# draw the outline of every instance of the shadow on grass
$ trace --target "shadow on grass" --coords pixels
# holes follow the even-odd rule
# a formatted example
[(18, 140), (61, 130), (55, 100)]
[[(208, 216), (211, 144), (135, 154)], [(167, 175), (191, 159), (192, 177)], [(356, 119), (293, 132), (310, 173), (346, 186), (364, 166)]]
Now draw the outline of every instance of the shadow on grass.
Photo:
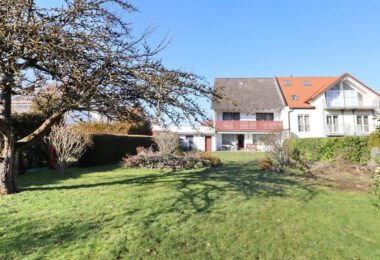
[(40, 188), (45, 186), (57, 184), (62, 181), (70, 179), (78, 179), (83, 176), (87, 174), (98, 173), (103, 173), (112, 171), (120, 168), (120, 165), (114, 164), (116, 165), (110, 165), (97, 167), (79, 168), (69, 168), (65, 170), (64, 175), (57, 170), (44, 170), (39, 172), (33, 173), (28, 173), (18, 177), (18, 178), (22, 179), (22, 184), (19, 188), (20, 191), (33, 190), (35, 189), (30, 186), (35, 186)]
[[(92, 183), (86, 183), (67, 185), (59, 185), (59, 181), (71, 178), (78, 178), (84, 174), (94, 172), (105, 172), (117, 169), (117, 165), (99, 168), (73, 169), (65, 175), (59, 175), (47, 180), (43, 172), (40, 179), (30, 179), (30, 186), (28, 181), (23, 181), (24, 190), (33, 191), (66, 190), (89, 189), (99, 187), (109, 187), (111, 193), (113, 185), (125, 185), (126, 190), (134, 186), (141, 186), (146, 185), (147, 189), (154, 189), (153, 185), (161, 184), (167, 188), (175, 191), (175, 195), (171, 195), (170, 199), (161, 196), (152, 202), (152, 206), (147, 212), (142, 208), (136, 208), (129, 211), (121, 211), (117, 214), (125, 221), (123, 225), (128, 226), (129, 217), (140, 216), (137, 221), (143, 224), (139, 232), (140, 237), (146, 236), (150, 237), (156, 235), (148, 227), (159, 220), (159, 216), (175, 213), (177, 223), (185, 223), (195, 214), (206, 214), (214, 210), (217, 201), (228, 200), (238, 197), (240, 200), (256, 198), (294, 198), (307, 203), (317, 194), (312, 182), (308, 182), (301, 178), (291, 177), (260, 171), (257, 166), (257, 162), (245, 163), (231, 162), (218, 167), (206, 169), (173, 171), (165, 173), (159, 172), (144, 175), (132, 176), (127, 174), (119, 176), (114, 181), (112, 177), (105, 181), (104, 175), (99, 177), (100, 182)], [(23, 232), (15, 231), (16, 235), (0, 239), (0, 249), (12, 255), (21, 252), (24, 256), (37, 249), (43, 254), (49, 250), (49, 246), (62, 243), (67, 247), (78, 244), (105, 228), (104, 223), (98, 223), (96, 219), (86, 219), (74, 224), (66, 225), (64, 221), (45, 231), (43, 223), (31, 223), (15, 224), (11, 229), (16, 230), (24, 230)], [(10, 217), (4, 223), (12, 222)], [(144, 211), (143, 217), (138, 214)], [(55, 186), (47, 186), (55, 183)]]
[[(264, 172), (258, 169), (256, 161), (248, 163), (229, 163), (218, 167), (199, 170), (187, 170), (173, 171), (165, 173), (159, 172), (136, 177), (127, 176), (117, 178), (117, 180), (105, 181), (93, 183), (87, 183), (75, 185), (67, 185), (45, 186), (54, 183), (57, 179), (47, 183), (43, 183), (43, 186), (24, 187), (24, 190), (33, 191), (60, 190), (70, 190), (101, 187), (119, 185), (138, 185), (167, 184), (176, 189), (180, 194), (174, 204), (179, 204), (184, 203), (189, 204), (198, 212), (208, 211), (214, 202), (228, 192), (235, 192), (237, 196), (242, 195), (248, 199), (252, 197), (296, 197), (306, 202), (313, 198), (316, 192), (312, 184), (305, 184), (305, 180), (300, 177), (290, 177), (279, 174)], [(98, 172), (107, 171), (121, 167), (116, 165), (107, 167), (82, 170), (81, 174), (94, 171)], [(66, 178), (79, 177), (79, 174), (71, 174), (75, 176), (65, 175), (57, 178), (61, 180)]]

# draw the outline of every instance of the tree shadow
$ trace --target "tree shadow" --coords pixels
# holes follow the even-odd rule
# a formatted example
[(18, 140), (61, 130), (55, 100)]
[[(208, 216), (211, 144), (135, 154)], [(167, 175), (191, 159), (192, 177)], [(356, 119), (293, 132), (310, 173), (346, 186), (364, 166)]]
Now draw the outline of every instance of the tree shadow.
[[(170, 195), (170, 197), (157, 197), (149, 210), (137, 206), (129, 210), (122, 210), (118, 213), (127, 227), (130, 218), (142, 211), (144, 217), (134, 220), (142, 224), (139, 236), (149, 235), (154, 237), (154, 232), (149, 227), (158, 221), (159, 217), (175, 214), (175, 223), (168, 222), (168, 225), (174, 225), (186, 222), (196, 214), (208, 214), (218, 208), (219, 202), (236, 198), (247, 201), (258, 198), (291, 198), (307, 203), (317, 194), (316, 183), (305, 178), (294, 177), (262, 171), (258, 169), (257, 162), (243, 163), (232, 162), (213, 168), (164, 172), (156, 171), (143, 175), (130, 175), (118, 176), (116, 180), (111, 179), (94, 183), (85, 183), (69, 185), (57, 183), (57, 180), (50, 180), (41, 179), (29, 186), (25, 185), (24, 190), (33, 191), (65, 190), (90, 189), (100, 187), (106, 187), (111, 192), (114, 185), (124, 185), (126, 190), (133, 187), (146, 186), (146, 189), (154, 189), (153, 185), (159, 185), (174, 191), (176, 195)], [(102, 229), (101, 223), (97, 223), (95, 219), (79, 220), (74, 226), (64, 224), (64, 220), (60, 223), (47, 229), (36, 228), (32, 226), (44, 226), (44, 223), (23, 223), (11, 225), (10, 229), (14, 230), (14, 236), (0, 238), (0, 248), (11, 250), (7, 254), (17, 254), (17, 249), (26, 254), (31, 250), (48, 251), (47, 243), (53, 246), (57, 243), (63, 243), (68, 247), (77, 245)], [(94, 172), (105, 172), (116, 169), (120, 166), (114, 166), (82, 170), (78, 173), (66, 176), (59, 176), (60, 181), (69, 178), (77, 178), (84, 174)], [(11, 217), (9, 216), (7, 222), (12, 223)], [(15, 230), (28, 230), (21, 233)], [(54, 186), (48, 186), (53, 183), (57, 184)], [(102, 175), (99, 179), (104, 180)]]
[[(312, 199), (316, 193), (315, 187), (316, 183), (304, 181), (307, 178), (297, 177), (292, 177), (284, 175), (262, 171), (258, 169), (256, 161), (248, 163), (229, 163), (213, 168), (209, 168), (198, 170), (183, 170), (167, 172), (157, 172), (136, 177), (132, 177), (127, 175), (115, 178), (110, 178), (110, 181), (105, 181), (93, 183), (87, 183), (68, 185), (63, 185), (47, 186), (57, 180), (46, 183), (40, 186), (25, 186), (23, 190), (32, 191), (61, 190), (71, 190), (91, 188), (120, 185), (140, 185), (163, 184), (170, 184), (180, 194), (177, 198), (173, 205), (174, 208), (180, 204), (188, 204), (198, 212), (208, 211), (216, 200), (229, 192), (234, 192), (238, 195), (243, 195), (247, 199), (254, 197), (296, 197), (306, 202)], [(121, 167), (116, 165), (101, 169), (95, 168), (96, 172), (107, 171)], [(81, 174), (90, 173), (92, 169), (87, 169), (84, 173), (82, 170)], [(70, 176), (63, 176), (58, 179), (73, 178)]]

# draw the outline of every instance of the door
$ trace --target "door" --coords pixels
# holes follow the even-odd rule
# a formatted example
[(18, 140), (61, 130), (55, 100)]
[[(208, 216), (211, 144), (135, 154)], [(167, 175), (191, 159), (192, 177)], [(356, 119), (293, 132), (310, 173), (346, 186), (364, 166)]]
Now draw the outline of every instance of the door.
[(212, 151), (212, 137), (210, 136), (205, 136), (205, 151), (210, 152)]
[(238, 149), (244, 149), (244, 135), (242, 134), (240, 135), (238, 135)]

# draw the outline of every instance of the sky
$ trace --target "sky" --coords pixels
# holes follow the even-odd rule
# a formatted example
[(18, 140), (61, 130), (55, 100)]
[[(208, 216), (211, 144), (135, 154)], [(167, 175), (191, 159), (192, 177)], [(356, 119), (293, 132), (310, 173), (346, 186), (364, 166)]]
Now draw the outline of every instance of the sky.
[[(199, 0), (133, 0), (129, 2), (138, 7), (139, 12), (125, 15), (124, 19), (131, 22), (137, 35), (149, 26), (157, 27), (150, 37), (150, 43), (153, 45), (168, 36), (170, 43), (160, 55), (165, 65), (172, 68), (181, 68), (198, 74), (205, 77), (211, 85), (216, 77), (250, 77), (295, 76), (338, 76), (347, 71), (376, 90), (380, 91), (380, 0), (317, 0)], [(60, 0), (38, 0), (43, 6), (61, 2)], [(201, 104), (205, 109), (210, 110), (210, 103), (202, 100)]]

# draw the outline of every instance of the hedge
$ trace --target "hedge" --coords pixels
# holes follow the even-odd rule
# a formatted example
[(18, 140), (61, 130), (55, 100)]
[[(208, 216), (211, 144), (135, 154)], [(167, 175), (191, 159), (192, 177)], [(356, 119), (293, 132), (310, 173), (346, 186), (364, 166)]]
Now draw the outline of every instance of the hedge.
[(116, 135), (111, 135), (105, 134), (103, 135), (91, 135), (92, 143), (91, 147), (89, 147), (79, 161), (79, 165), (83, 167), (104, 165), (116, 163), (120, 162), (123, 157), (127, 154), (136, 155), (136, 147), (145, 147), (147, 148), (153, 145), (153, 140), (151, 136), (134, 136), (130, 135), (126, 136)]
[(372, 132), (369, 136), (369, 147), (371, 148), (376, 147), (380, 147), (380, 141), (378, 136), (376, 132)]
[(315, 138), (289, 139), (289, 143), (290, 153), (292, 157), (301, 154), (304, 160), (312, 162), (319, 161), (330, 161), (337, 157), (341, 158), (350, 163), (364, 164), (368, 161), (370, 157), (369, 138), (364, 136), (354, 136), (350, 137), (337, 137)]

